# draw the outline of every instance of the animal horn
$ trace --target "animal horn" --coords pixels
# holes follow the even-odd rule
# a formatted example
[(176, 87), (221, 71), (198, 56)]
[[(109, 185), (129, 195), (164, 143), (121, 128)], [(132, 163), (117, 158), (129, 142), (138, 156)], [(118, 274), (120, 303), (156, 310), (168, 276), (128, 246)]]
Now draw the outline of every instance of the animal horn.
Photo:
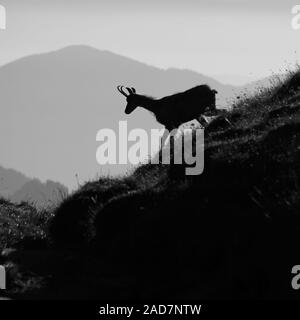
[(131, 88), (127, 87), (125, 88), (128, 90), (129, 94), (133, 94), (133, 92)]
[(117, 90), (126, 97), (128, 97), (128, 94), (125, 93), (123, 89), (123, 86), (119, 86), (121, 85), (117, 86)]

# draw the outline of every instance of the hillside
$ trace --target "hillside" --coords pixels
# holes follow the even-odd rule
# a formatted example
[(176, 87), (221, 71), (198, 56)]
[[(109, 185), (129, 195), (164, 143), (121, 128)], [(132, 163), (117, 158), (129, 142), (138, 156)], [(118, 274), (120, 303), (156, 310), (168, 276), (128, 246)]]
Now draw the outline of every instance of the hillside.
[(222, 84), (213, 79), (192, 71), (174, 69), (162, 70), (107, 51), (102, 51), (86, 46), (72, 46), (53, 52), (26, 57), (0, 67), (0, 90), (1, 102), (0, 137), (1, 154), (0, 163), (6, 166), (16, 168), (30, 176), (44, 180), (48, 179), (61, 182), (69, 188), (77, 188), (76, 173), (81, 183), (92, 178), (97, 174), (124, 172), (126, 168), (121, 166), (100, 167), (95, 160), (96, 146), (95, 136), (98, 130), (105, 128), (117, 129), (119, 120), (126, 119), (129, 127), (150, 129), (160, 127), (149, 113), (139, 109), (129, 117), (124, 115), (125, 103), (124, 97), (117, 92), (116, 86), (120, 84), (135, 86), (138, 92), (159, 97), (185, 90), (199, 84), (207, 83), (219, 91), (218, 98), (219, 105), (223, 106), (225, 98), (232, 95), (234, 87)]
[(46, 237), (47, 221), (51, 218), (51, 214), (43, 210), (38, 210), (33, 206), (27, 203), (15, 204), (7, 200), (0, 199), (0, 248), (1, 252), (4, 248), (21, 247), (27, 242), (34, 241), (39, 242)]
[[(148, 299), (249, 299), (298, 298), (299, 294), (291, 288), (291, 268), (299, 262), (298, 244), (300, 239), (300, 162), (300, 71), (290, 75), (284, 84), (267, 90), (260, 90), (255, 97), (244, 97), (229, 111), (205, 128), (205, 169), (201, 175), (189, 177), (183, 176), (182, 166), (144, 164), (124, 178), (102, 178), (85, 184), (59, 206), (50, 222), (48, 238), (49, 248), (34, 252), (28, 247), (12, 252), (5, 252), (2, 257), (5, 262), (15, 266), (12, 273), (10, 296), (18, 298), (52, 298), (141, 300)], [(13, 281), (16, 275), (24, 280), (20, 290)]]

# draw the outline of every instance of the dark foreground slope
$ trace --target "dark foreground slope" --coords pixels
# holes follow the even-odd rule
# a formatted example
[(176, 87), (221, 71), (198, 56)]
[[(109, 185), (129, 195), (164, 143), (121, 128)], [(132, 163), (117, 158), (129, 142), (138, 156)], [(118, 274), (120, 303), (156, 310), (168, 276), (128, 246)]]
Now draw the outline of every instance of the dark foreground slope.
[(105, 178), (88, 183), (62, 203), (51, 222), (47, 249), (34, 251), (29, 247), (13, 252), (6, 252), (2, 259), (19, 269), (17, 275), (26, 275), (28, 280), (21, 290), (15, 290), (14, 276), (11, 276), (11, 296), (23, 298), (54, 298), (148, 299), (166, 298), (170, 299), (263, 298), (296, 298), (300, 295), (291, 288), (291, 268), (300, 261), (298, 246), (300, 242), (300, 99), (300, 73), (295, 73), (284, 85), (268, 90), (263, 90), (253, 97), (245, 97), (229, 112), (225, 115), (231, 124), (221, 118), (211, 123), (205, 130), (205, 168), (202, 175), (187, 178), (183, 175), (181, 166), (143, 165), (127, 177), (116, 179)]

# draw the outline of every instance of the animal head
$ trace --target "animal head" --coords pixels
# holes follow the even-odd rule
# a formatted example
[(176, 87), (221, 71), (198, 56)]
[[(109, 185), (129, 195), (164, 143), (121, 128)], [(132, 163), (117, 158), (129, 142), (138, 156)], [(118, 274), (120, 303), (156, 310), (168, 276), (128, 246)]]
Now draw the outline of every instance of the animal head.
[(127, 105), (125, 109), (125, 113), (128, 114), (129, 114), (135, 110), (139, 105), (135, 88), (131, 87), (132, 88), (126, 87), (128, 93), (125, 92), (123, 88), (125, 87), (121, 86), (118, 86), (117, 88), (120, 93), (126, 97)]

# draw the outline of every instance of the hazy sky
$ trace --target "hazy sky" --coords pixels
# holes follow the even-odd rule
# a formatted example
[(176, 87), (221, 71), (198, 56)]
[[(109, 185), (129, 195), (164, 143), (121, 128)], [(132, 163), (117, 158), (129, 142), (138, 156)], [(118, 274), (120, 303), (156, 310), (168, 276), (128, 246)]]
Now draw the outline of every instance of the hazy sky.
[(128, 1), (116, 0), (0, 0), (7, 10), (7, 31), (0, 30), (0, 65), (29, 54), (49, 51), (73, 44), (86, 44), (101, 49), (109, 50), (159, 67), (175, 67), (192, 69), (208, 75), (223, 74), (250, 76), (258, 78), (283, 69), (300, 59), (300, 30), (296, 31), (291, 28), (291, 8), (298, 2), (291, 0), (250, 0), (209, 0), (205, 1), (153, 0), (149, 1), (137, 0)]

